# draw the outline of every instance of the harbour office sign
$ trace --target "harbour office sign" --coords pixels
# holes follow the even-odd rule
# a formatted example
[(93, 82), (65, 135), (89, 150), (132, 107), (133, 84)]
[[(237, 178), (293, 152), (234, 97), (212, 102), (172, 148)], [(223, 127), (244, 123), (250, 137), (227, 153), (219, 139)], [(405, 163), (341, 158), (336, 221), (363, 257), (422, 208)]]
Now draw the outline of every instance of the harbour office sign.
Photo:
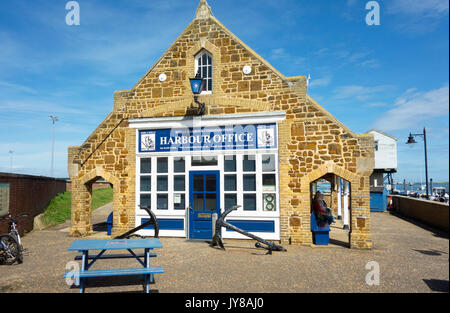
[(162, 129), (156, 130), (139, 130), (139, 153), (158, 152), (203, 151), (224, 150), (272, 149), (277, 147), (277, 132), (276, 123), (264, 124), (240, 125), (191, 128)]

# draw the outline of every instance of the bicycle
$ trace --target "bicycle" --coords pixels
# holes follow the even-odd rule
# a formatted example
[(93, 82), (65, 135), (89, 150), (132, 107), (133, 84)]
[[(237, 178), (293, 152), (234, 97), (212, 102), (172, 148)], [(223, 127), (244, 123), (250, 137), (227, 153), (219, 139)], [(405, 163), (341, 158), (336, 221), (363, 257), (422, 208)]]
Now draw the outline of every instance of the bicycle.
[(20, 249), (18, 244), (15, 238), (8, 234), (4, 235), (0, 235), (0, 264), (12, 265), (14, 263), (18, 260), (18, 257), (20, 253)]
[[(0, 264), (4, 264), (11, 265), (17, 261), (19, 264), (23, 263), (23, 247), (21, 243), (20, 235), (17, 228), (18, 221), (10, 215), (6, 217), (0, 218), (0, 221), (5, 220), (9, 220), (10, 230), (8, 234), (0, 235)], [(21, 214), (16, 217), (22, 217), (27, 216), (26, 214)]]

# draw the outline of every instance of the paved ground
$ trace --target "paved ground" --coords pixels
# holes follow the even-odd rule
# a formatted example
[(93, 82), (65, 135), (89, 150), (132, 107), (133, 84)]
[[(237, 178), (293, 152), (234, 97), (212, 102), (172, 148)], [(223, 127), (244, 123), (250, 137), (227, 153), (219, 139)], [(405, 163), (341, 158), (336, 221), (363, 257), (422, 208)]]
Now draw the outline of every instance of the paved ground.
[[(333, 244), (327, 247), (297, 247), (286, 245), (288, 252), (276, 252), (272, 255), (264, 255), (265, 251), (254, 249), (254, 240), (224, 240), (227, 250), (223, 251), (209, 247), (207, 243), (200, 241), (194, 242), (176, 238), (161, 238), (164, 248), (157, 251), (158, 257), (152, 260), (152, 265), (164, 267), (166, 273), (156, 276), (156, 283), (150, 286), (153, 292), (204, 292), (208, 293), (229, 292), (236, 293), (259, 292), (412, 292), (449, 291), (449, 244), (448, 237), (387, 213), (372, 213), (372, 230), (374, 249), (370, 251), (351, 250), (339, 244), (347, 239), (347, 233), (335, 227), (332, 232)], [(78, 292), (78, 289), (67, 286), (63, 277), (67, 261), (72, 261), (75, 253), (66, 251), (74, 238), (68, 237), (67, 224), (41, 231), (34, 231), (23, 237), (23, 244), (28, 250), (23, 264), (10, 266), (0, 266), (0, 292)], [(106, 281), (91, 280), (91, 285), (98, 286), (103, 284), (120, 286), (87, 288), (86, 292), (141, 292), (142, 288), (136, 278), (120, 278)], [(367, 286), (365, 278), (369, 271), (365, 265), (371, 261), (377, 261), (380, 267), (380, 284), (376, 286)], [(134, 266), (134, 260), (103, 260), (93, 267)], [(110, 205), (97, 210), (94, 215), (94, 221), (102, 221), (111, 209)]]

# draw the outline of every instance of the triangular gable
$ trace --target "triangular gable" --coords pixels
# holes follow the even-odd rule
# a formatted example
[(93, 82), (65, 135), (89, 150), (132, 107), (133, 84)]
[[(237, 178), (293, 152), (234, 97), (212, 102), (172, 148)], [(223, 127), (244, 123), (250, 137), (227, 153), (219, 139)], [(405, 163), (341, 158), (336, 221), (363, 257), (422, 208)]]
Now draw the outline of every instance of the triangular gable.
[(150, 69), (146, 73), (134, 86), (131, 90), (134, 90), (138, 88), (148, 75), (150, 75), (165, 58), (170, 51), (178, 44), (179, 40), (185, 36), (187, 32), (191, 30), (191, 29), (195, 23), (201, 20), (209, 20), (216, 24), (219, 28), (233, 40), (238, 44), (242, 46), (252, 57), (256, 59), (269, 69), (274, 75), (283, 81), (290, 81), (294, 83), (300, 80), (306, 80), (306, 76), (302, 75), (293, 77), (287, 77), (281, 73), (266, 60), (257, 53), (247, 45), (228, 29), (217, 19), (211, 14), (204, 13), (206, 9), (200, 9), (205, 5), (210, 9), (205, 0), (202, 0), (197, 10), (196, 17), (191, 22), (170, 46)]
[(399, 140), (395, 137), (380, 130), (372, 128), (373, 129), (371, 129), (365, 133), (368, 134), (372, 132), (376, 132), (382, 135), (390, 138), (396, 141), (397, 141)]

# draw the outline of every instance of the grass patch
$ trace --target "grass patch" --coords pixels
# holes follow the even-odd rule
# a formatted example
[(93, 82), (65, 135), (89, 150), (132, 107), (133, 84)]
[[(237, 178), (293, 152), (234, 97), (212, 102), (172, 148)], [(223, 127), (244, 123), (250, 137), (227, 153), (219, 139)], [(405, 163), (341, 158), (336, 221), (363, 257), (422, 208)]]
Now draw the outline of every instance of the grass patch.
[[(45, 225), (50, 226), (58, 224), (63, 223), (71, 218), (71, 198), (72, 194), (71, 191), (67, 191), (59, 194), (54, 198), (52, 199), (49, 205), (43, 215), (42, 220)], [(92, 195), (92, 209), (94, 210), (108, 203), (112, 202), (113, 198), (113, 188), (102, 188), (100, 189), (93, 190)]]
[(102, 189), (97, 189), (93, 191), (92, 202), (92, 209), (94, 210), (100, 207), (113, 201), (113, 189), (111, 188), (100, 188)]

